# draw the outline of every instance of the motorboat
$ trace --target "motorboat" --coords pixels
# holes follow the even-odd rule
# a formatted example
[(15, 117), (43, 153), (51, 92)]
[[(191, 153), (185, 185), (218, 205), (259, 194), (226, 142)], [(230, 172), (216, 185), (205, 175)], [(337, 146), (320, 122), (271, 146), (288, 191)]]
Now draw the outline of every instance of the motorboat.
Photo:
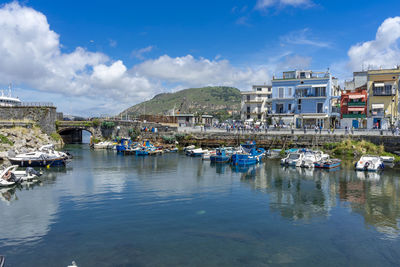
[(386, 163), (393, 164), (395, 160), (396, 159), (392, 156), (380, 156), (381, 160), (386, 164)]
[(223, 148), (218, 148), (216, 151), (215, 155), (210, 156), (210, 161), (216, 163), (226, 163), (230, 161), (231, 157), (227, 152), (227, 150)]
[(300, 166), (306, 168), (314, 168), (316, 162), (329, 160), (329, 155), (327, 154), (325, 154), (321, 151), (307, 151), (304, 153), (304, 157)]
[(209, 151), (205, 153), (202, 155), (202, 159), (207, 161), (211, 160), (211, 156), (214, 156), (216, 153), (216, 151), (214, 150), (210, 151)]
[(48, 145), (40, 147), (38, 151), (31, 152), (18, 154), (13, 157), (8, 158), (12, 165), (17, 165), (23, 167), (34, 167), (57, 166), (64, 166), (68, 163), (66, 162), (71, 158), (70, 154), (63, 152), (54, 150), (54, 145)]
[(117, 152), (123, 152), (129, 149), (130, 149), (131, 145), (132, 145), (132, 141), (130, 139), (126, 138), (122, 138), (119, 143), (116, 147)]
[(108, 149), (112, 148), (113, 144), (113, 142), (107, 141), (102, 141), (104, 142), (100, 142), (93, 145), (93, 148), (96, 149)]
[(281, 164), (284, 165), (300, 167), (304, 158), (304, 153), (300, 152), (297, 152), (293, 153), (289, 153), (286, 158), (281, 159)]
[(204, 154), (208, 152), (208, 150), (204, 150), (201, 148), (196, 148), (198, 149), (194, 149), (190, 151), (189, 155), (193, 157), (200, 157)]
[(355, 169), (359, 171), (378, 171), (384, 169), (384, 163), (381, 158), (382, 157), (371, 155), (364, 155), (366, 156), (362, 156), (359, 161), (355, 164)]
[(315, 162), (315, 168), (331, 169), (339, 167), (341, 164), (341, 160), (339, 159), (330, 159), (326, 160), (322, 160), (317, 162)]
[(250, 165), (255, 164), (261, 161), (265, 154), (265, 150), (262, 148), (256, 148), (256, 144), (253, 140), (253, 142), (248, 142), (244, 144), (241, 145), (241, 150), (238, 152), (236, 152), (232, 155), (231, 160), (233, 165)]

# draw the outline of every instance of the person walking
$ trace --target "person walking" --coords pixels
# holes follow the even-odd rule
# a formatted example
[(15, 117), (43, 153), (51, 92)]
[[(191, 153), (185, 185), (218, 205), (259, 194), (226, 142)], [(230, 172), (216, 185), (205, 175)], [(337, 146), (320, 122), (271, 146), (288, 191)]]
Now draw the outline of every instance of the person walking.
[(303, 126), (304, 134), (306, 134), (306, 125), (304, 124)]
[(322, 131), (322, 123), (319, 127), (319, 132), (321, 135)]

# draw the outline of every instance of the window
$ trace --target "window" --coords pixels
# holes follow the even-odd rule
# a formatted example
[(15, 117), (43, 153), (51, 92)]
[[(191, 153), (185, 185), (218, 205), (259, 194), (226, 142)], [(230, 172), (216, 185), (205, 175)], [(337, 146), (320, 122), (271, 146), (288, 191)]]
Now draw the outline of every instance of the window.
[(257, 95), (258, 98), (261, 98), (261, 95)]
[(257, 108), (258, 108), (258, 112), (261, 112), (261, 105), (258, 105)]
[(384, 86), (385, 94), (386, 95), (391, 95), (392, 93), (392, 85), (388, 84), (390, 85), (386, 85)]
[(326, 96), (326, 87), (316, 87), (315, 90), (315, 96), (318, 97), (322, 96)]
[(287, 94), (288, 97), (292, 97), (292, 89), (293, 88), (289, 87), (287, 92), (288, 96)]
[(261, 119), (261, 114), (258, 114), (257, 118), (260, 119)]
[(298, 106), (297, 110), (298, 108), (298, 112), (301, 112), (301, 103), (302, 103), (301, 99), (298, 99)]
[(250, 119), (250, 115), (247, 115), (247, 119)]
[(284, 96), (284, 88), (279, 88), (279, 93), (278, 97), (281, 98), (285, 97)]
[(262, 91), (262, 88), (258, 88), (255, 90), (259, 91)]
[(268, 88), (268, 92), (271, 92), (271, 88)]
[(317, 113), (323, 113), (323, 103), (317, 103)]
[(250, 113), (250, 106), (247, 106), (247, 113)]
[(292, 104), (288, 104), (288, 111), (291, 112), (292, 110)]
[(247, 101), (250, 101), (250, 95), (247, 95)]
[(305, 72), (300, 72), (300, 78), (303, 79), (306, 77)]
[(284, 108), (283, 104), (276, 104), (276, 113), (284, 113)]

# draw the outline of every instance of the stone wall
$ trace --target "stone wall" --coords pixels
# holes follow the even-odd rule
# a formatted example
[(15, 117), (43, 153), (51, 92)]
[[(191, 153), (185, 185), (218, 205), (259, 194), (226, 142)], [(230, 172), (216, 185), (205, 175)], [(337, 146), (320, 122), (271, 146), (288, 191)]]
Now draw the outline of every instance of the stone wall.
[[(263, 133), (255, 134), (219, 133), (202, 133), (193, 133), (182, 136), (178, 140), (180, 144), (185, 146), (194, 144), (205, 147), (217, 147), (222, 145), (227, 146), (236, 146), (249, 140), (255, 140), (258, 146), (263, 147), (267, 149), (271, 148), (306, 147), (322, 148), (323, 145), (327, 143), (340, 142), (349, 138), (358, 141), (365, 140), (378, 145), (384, 144), (385, 150), (389, 152), (400, 151), (400, 136), (385, 136), (361, 135), (351, 136), (347, 135), (311, 134), (267, 134)], [(170, 133), (146, 133), (142, 134), (142, 138), (149, 139), (155, 141), (162, 141), (162, 136), (179, 136), (171, 131)]]
[(0, 106), (0, 120), (4, 120), (8, 121), (13, 120), (28, 120), (32, 121), (38, 125), (46, 134), (50, 134), (56, 131), (55, 120), (56, 122), (56, 107), (36, 107), (32, 106), (32, 107), (27, 106), (15, 107), (8, 107)]

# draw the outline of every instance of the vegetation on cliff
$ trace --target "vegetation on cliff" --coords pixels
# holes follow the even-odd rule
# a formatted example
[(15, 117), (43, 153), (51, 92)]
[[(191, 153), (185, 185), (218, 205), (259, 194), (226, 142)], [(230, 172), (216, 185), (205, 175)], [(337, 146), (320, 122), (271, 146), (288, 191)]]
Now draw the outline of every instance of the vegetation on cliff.
[(240, 109), (241, 97), (240, 90), (232, 87), (220, 87), (209, 87), (185, 89), (174, 93), (164, 93), (157, 95), (152, 99), (133, 106), (124, 111), (120, 114), (124, 115), (137, 116), (145, 114), (150, 115), (165, 115), (172, 114), (175, 108), (175, 113), (198, 113), (209, 114), (228, 117), (232, 111), (236, 111)]

